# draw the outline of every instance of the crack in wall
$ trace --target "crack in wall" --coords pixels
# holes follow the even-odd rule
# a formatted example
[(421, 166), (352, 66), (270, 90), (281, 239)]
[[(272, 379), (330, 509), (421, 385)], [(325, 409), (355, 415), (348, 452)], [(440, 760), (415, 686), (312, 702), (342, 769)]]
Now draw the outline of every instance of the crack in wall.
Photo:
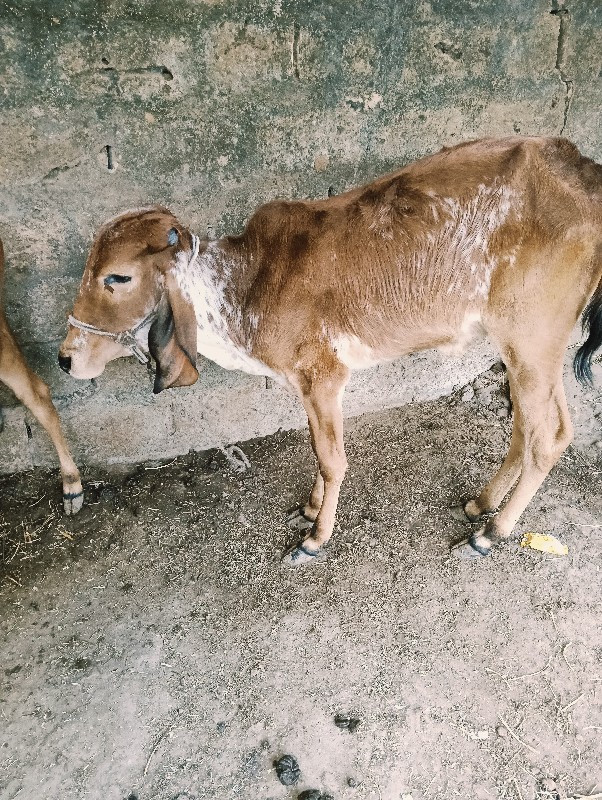
[[(386, 44), (382, 51), (380, 61), (378, 65), (374, 86), (375, 94), (381, 95), (381, 101), (371, 108), (360, 134), (360, 143), (364, 152), (364, 158), (356, 162), (351, 185), (356, 185), (360, 168), (364, 167), (370, 156), (375, 135), (379, 124), (382, 120), (383, 115), (388, 114), (387, 101), (393, 65), (395, 44), (399, 48), (400, 42), (399, 38), (400, 28), (398, 24), (398, 0), (390, 0), (388, 8), (388, 34)], [(353, 99), (346, 104), (353, 108)], [(362, 102), (361, 108), (366, 111), (366, 104)]]
[(571, 19), (571, 15), (569, 9), (560, 6), (553, 0), (553, 7), (550, 13), (558, 17), (559, 21), (559, 27), (555, 68), (564, 87), (565, 91), (565, 95), (563, 117), (563, 122), (560, 131), (560, 135), (564, 134), (566, 127), (574, 93), (574, 80), (566, 73), (567, 57), (567, 49)]
[(295, 21), (293, 28), (293, 38), (291, 48), (291, 64), (294, 77), (298, 80), (300, 79), (299, 62), (300, 27), (299, 23)]

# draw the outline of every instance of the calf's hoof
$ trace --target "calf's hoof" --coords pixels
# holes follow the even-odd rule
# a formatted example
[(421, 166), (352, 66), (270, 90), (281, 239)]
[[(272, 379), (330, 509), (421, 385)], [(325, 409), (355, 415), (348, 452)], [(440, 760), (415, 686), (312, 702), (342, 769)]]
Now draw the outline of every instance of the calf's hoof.
[(452, 517), (459, 521), (474, 523), (491, 517), (493, 513), (493, 510), (480, 510), (474, 499), (472, 499), (462, 503), (451, 507), (450, 510)]
[(310, 547), (304, 542), (299, 542), (283, 554), (281, 561), (282, 563), (288, 566), (299, 566), (313, 561), (322, 552), (320, 548), (315, 549)]
[(286, 521), (288, 526), (295, 530), (301, 531), (312, 528), (315, 522), (316, 521), (305, 515), (305, 506), (302, 505), (294, 508), (287, 512)]
[(63, 501), (64, 513), (67, 515), (73, 515), (79, 512), (83, 506), (84, 494), (80, 484), (80, 489), (75, 491), (63, 491)]
[(470, 560), (482, 558), (489, 555), (493, 546), (493, 542), (484, 534), (484, 528), (481, 529), (452, 547), (452, 552), (454, 556), (463, 560)]
[(465, 504), (460, 504), (451, 506), (449, 510), (452, 517), (457, 521), (462, 522), (473, 521), (468, 516), (465, 511)]
[(465, 517), (469, 522), (473, 523), (478, 521), (483, 516), (485, 512), (482, 512), (477, 505), (474, 499), (471, 499), (464, 503), (462, 507)]

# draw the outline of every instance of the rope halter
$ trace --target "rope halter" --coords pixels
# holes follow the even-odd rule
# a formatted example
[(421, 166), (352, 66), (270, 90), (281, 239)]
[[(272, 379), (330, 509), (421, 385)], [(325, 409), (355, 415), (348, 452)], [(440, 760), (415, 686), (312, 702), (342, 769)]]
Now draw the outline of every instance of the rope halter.
[(156, 316), (156, 307), (139, 323), (135, 327), (128, 330), (117, 333), (108, 332), (81, 321), (71, 315), (67, 316), (69, 324), (83, 331), (110, 338), (120, 344), (128, 348), (141, 364), (145, 364), (149, 362), (148, 357), (140, 347), (134, 335)]
[[(80, 320), (71, 315), (68, 316), (68, 323), (72, 326), (88, 333), (92, 333), (96, 335), (108, 337), (119, 344), (129, 349), (141, 364), (146, 364), (150, 361), (148, 357), (137, 341), (136, 334), (156, 318), (157, 313), (158, 303), (151, 312), (132, 328), (116, 333), (103, 330)], [(191, 265), (198, 255), (200, 242), (199, 237), (192, 233), (192, 238), (193, 252), (187, 266)]]

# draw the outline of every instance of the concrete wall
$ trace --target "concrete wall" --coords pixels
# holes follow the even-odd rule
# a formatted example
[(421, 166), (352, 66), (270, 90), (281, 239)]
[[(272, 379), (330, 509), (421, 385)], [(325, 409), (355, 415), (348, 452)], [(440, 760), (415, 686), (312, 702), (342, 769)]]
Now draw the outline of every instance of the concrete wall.
[[(331, 186), (336, 192), (447, 144), (484, 134), (567, 134), (587, 154), (602, 161), (602, 4), (583, 0), (561, 4), (542, 0), (364, 1), (120, 0), (84, 2), (22, 0), (0, 4), (0, 50), (5, 68), (1, 71), (0, 230), (8, 255), (6, 290), (8, 317), (31, 362), (50, 383), (81, 463), (129, 461), (170, 455), (302, 424), (303, 417), (289, 397), (263, 380), (207, 368), (194, 388), (151, 397), (149, 374), (133, 360), (113, 364), (97, 382), (76, 382), (60, 374), (54, 360), (94, 230), (108, 217), (125, 208), (153, 202), (165, 203), (202, 236), (238, 231), (256, 205), (275, 196), (323, 197)], [(440, 395), (463, 383), (490, 364), (493, 355), (485, 348), (444, 367), (438, 355), (425, 354), (355, 377), (347, 413)], [(55, 462), (51, 451), (33, 423), (29, 439), (23, 411), (3, 392), (0, 404), (6, 407), (4, 432), (0, 436), (4, 471)]]

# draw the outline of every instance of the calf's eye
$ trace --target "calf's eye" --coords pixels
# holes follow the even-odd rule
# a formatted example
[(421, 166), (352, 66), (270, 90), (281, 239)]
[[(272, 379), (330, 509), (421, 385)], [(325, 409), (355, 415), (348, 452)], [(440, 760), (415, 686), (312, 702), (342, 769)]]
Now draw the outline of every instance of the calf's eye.
[(111, 274), (104, 278), (104, 282), (105, 286), (109, 286), (116, 283), (119, 284), (123, 284), (131, 282), (131, 276), (122, 275), (116, 274)]

